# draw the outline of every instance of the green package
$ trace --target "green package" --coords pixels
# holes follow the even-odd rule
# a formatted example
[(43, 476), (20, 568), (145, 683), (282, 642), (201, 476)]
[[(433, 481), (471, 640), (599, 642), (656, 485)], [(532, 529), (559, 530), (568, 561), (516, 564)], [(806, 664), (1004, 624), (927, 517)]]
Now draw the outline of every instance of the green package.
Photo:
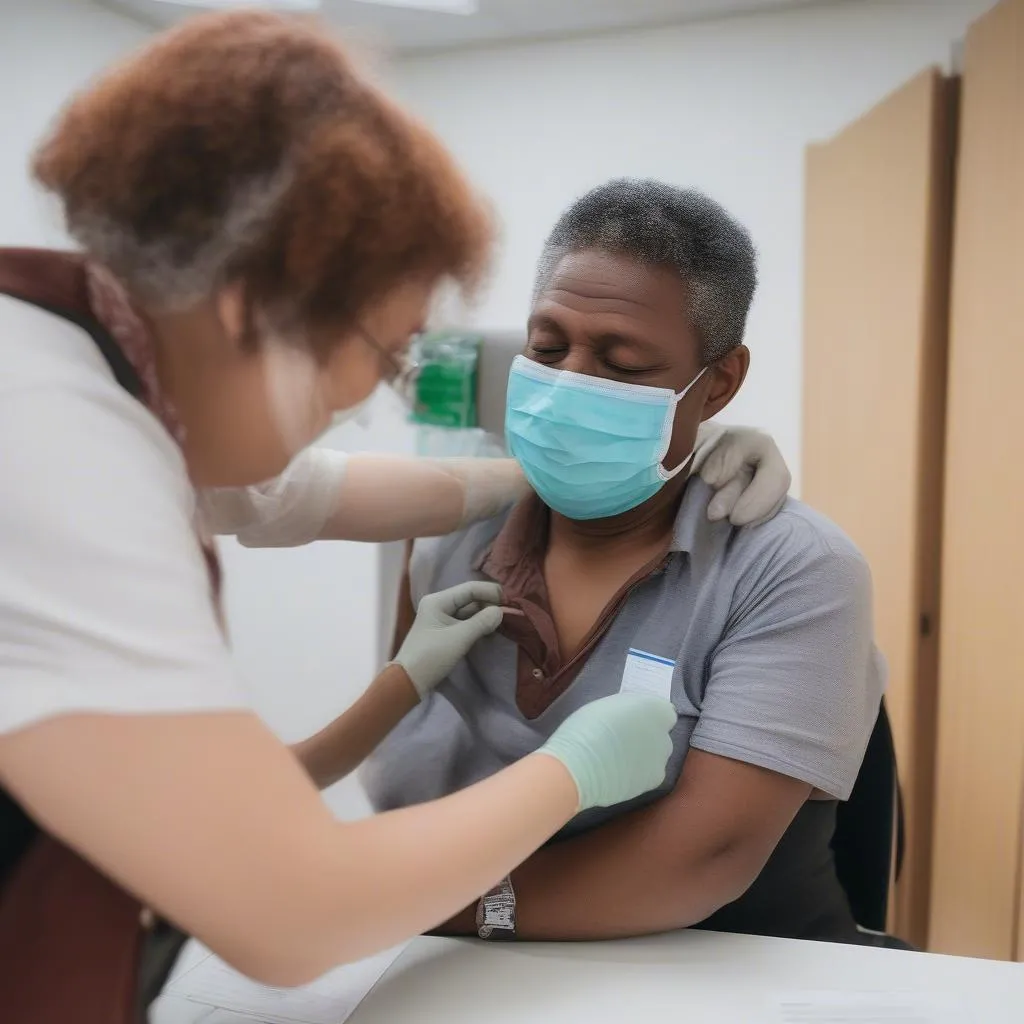
[(416, 340), (412, 354), (420, 367), (416, 385), (416, 399), (411, 418), (417, 424), (451, 428), (474, 428), (478, 425), (477, 390), (479, 353), (482, 340), (481, 336), (459, 332), (435, 332), (422, 335)]

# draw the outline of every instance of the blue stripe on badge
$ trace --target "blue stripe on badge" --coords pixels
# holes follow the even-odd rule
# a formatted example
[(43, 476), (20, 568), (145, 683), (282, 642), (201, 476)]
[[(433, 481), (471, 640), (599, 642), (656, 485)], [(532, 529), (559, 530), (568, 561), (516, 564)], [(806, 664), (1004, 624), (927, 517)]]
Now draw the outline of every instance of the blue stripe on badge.
[(668, 666), (675, 666), (675, 661), (643, 651), (637, 649), (629, 648), (627, 654), (646, 660)]

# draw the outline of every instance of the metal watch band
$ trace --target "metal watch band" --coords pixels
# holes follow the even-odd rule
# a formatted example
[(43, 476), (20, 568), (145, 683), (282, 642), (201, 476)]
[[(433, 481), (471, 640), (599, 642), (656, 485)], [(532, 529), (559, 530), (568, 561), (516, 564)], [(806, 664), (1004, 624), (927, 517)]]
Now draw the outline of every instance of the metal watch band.
[(507, 877), (480, 899), (477, 910), (477, 925), (479, 938), (487, 940), (510, 940), (516, 937), (516, 898), (511, 878)]

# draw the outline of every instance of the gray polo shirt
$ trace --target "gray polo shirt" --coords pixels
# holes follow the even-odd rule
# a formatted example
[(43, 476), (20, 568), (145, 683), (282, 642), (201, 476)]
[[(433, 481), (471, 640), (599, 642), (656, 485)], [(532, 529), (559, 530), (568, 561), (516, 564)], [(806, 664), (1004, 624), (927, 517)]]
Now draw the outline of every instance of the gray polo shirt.
[[(666, 780), (661, 790), (616, 808), (595, 809), (577, 817), (565, 831), (570, 835), (665, 794), (675, 786), (690, 747), (756, 765), (806, 782), (828, 796), (843, 800), (851, 793), (884, 691), (884, 664), (873, 642), (870, 574), (862, 556), (835, 524), (793, 499), (768, 524), (742, 529), (707, 521), (708, 488), (696, 478), (685, 489), (668, 554), (623, 592), (584, 660), (567, 668), (549, 664), (526, 632), (544, 633), (544, 597), (522, 584), (543, 548), (543, 530), (520, 521), (517, 537), (508, 540), (518, 509), (445, 537), (416, 542), (410, 568), (413, 600), (469, 579), (498, 578), (528, 617), (478, 644), (438, 690), (408, 716), (372, 756), (361, 775), (371, 800), (379, 811), (438, 798), (482, 779), (537, 749), (574, 709), (626, 687), (664, 688), (679, 713)], [(557, 685), (540, 704), (523, 687), (531, 676), (543, 687), (546, 672)]]

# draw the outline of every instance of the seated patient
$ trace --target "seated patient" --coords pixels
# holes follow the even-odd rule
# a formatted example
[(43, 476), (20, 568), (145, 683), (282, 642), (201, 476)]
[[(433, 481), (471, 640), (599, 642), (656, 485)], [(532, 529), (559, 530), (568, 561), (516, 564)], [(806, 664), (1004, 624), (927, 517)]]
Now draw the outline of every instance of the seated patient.
[(838, 802), (849, 797), (879, 708), (884, 670), (873, 643), (870, 578), (863, 557), (835, 525), (795, 500), (763, 525), (740, 529), (707, 518), (708, 487), (687, 471), (699, 423), (724, 410), (744, 382), (750, 357), (742, 337), (755, 286), (755, 252), (746, 232), (706, 196), (650, 181), (614, 181), (578, 199), (554, 227), (541, 259), (525, 352), (511, 368), (506, 438), (537, 493), (495, 518), (443, 538), (417, 542), (411, 558), (401, 619), (407, 625), (421, 596), (472, 578), (498, 581), (513, 609), (496, 635), (480, 641), (442, 686), (400, 724), (368, 762), (363, 779), (375, 807), (385, 810), (436, 798), (476, 782), (538, 748), (575, 708), (622, 689), (644, 689), (670, 696), (679, 714), (667, 776), (661, 789), (633, 803), (583, 813), (494, 892), (440, 929), (449, 934), (476, 934), (480, 920), (526, 939), (590, 939), (636, 935), (687, 926), (856, 942), (859, 936), (837, 879), (830, 847)]

